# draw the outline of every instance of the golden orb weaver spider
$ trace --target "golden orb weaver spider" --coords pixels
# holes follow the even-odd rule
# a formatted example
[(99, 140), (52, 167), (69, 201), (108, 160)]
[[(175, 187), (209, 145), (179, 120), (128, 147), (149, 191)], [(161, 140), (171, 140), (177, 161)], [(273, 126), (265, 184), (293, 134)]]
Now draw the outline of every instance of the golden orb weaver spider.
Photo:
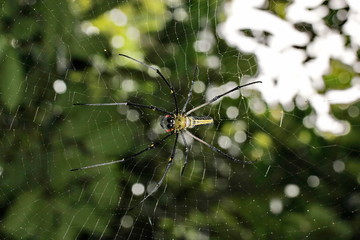
[(235, 162), (250, 163), (253, 162), (238, 159), (224, 152), (189, 132), (187, 129), (203, 125), (209, 125), (213, 124), (213, 118), (206, 116), (190, 116), (191, 113), (210, 104), (227, 95), (244, 87), (258, 83), (262, 81), (257, 81), (242, 85), (237, 86), (230, 90), (214, 97), (210, 100), (188, 111), (186, 109), (192, 97), (192, 90), (199, 69), (196, 66), (190, 89), (185, 104), (180, 112), (179, 109), (175, 91), (173, 87), (167, 79), (163, 75), (160, 70), (129, 56), (122, 54), (118, 54), (145, 66), (155, 71), (168, 87), (173, 98), (175, 109), (173, 113), (151, 105), (146, 105), (130, 102), (129, 101), (120, 103), (109, 103), (89, 104), (77, 103), (73, 105), (88, 106), (102, 106), (125, 105), (137, 108), (146, 108), (165, 114), (160, 123), (161, 126), (168, 134), (157, 142), (152, 143), (146, 148), (132, 155), (119, 160), (72, 169), (69, 171), (75, 171), (123, 162), (130, 160), (147, 151), (155, 148), (165, 141), (175, 133), (175, 139), (171, 153), (165, 170), (161, 178), (151, 192), (146, 195), (140, 202), (133, 207), (128, 210), (130, 210), (141, 204), (155, 192), (161, 185), (173, 163), (173, 159), (175, 154), (179, 133), (185, 146), (185, 159), (182, 167), (181, 174), (182, 176), (188, 161), (188, 155), (189, 147), (184, 137), (184, 133), (208, 147), (212, 150)]

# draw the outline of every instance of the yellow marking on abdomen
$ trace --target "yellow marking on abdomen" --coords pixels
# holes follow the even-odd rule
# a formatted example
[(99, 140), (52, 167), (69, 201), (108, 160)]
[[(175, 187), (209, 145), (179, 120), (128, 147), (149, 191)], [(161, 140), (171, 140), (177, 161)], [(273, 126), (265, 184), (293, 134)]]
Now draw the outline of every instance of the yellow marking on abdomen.
[(213, 119), (210, 117), (188, 117), (188, 122), (187, 126), (188, 128), (192, 128), (196, 126), (205, 125), (209, 125), (213, 124)]

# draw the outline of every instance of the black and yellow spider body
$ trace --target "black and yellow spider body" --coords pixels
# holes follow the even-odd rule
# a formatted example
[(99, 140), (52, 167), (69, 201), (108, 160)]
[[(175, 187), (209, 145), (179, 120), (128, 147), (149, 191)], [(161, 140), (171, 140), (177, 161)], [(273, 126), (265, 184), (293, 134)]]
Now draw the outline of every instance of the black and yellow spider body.
[(197, 126), (205, 125), (209, 125), (213, 124), (213, 120), (211, 117), (205, 116), (200, 117), (194, 116), (187, 116), (183, 114), (173, 115), (168, 114), (163, 117), (160, 123), (161, 127), (167, 132), (173, 132), (171, 131), (179, 132), (188, 128), (193, 128)]
[(213, 151), (235, 162), (252, 163), (248, 161), (238, 159), (225, 152), (196, 136), (187, 130), (199, 126), (210, 125), (214, 122), (212, 118), (207, 116), (190, 116), (191, 113), (210, 104), (227, 95), (244, 87), (257, 83), (261, 83), (261, 81), (257, 81), (237, 86), (226, 92), (216, 96), (202, 104), (187, 111), (186, 110), (187, 106), (191, 99), (192, 95), (192, 90), (198, 70), (197, 66), (195, 69), (194, 77), (191, 83), (191, 87), (188, 94), (186, 101), (182, 109), (179, 110), (176, 93), (170, 82), (165, 78), (161, 72), (157, 69), (140, 61), (126, 55), (120, 54), (118, 55), (125, 57), (141, 64), (155, 71), (162, 79), (169, 89), (173, 99), (175, 110), (172, 112), (162, 109), (156, 106), (130, 102), (112, 103), (80, 104), (75, 104), (73, 105), (92, 106), (104, 106), (125, 105), (130, 107), (151, 109), (160, 113), (164, 116), (160, 122), (161, 126), (168, 134), (156, 142), (152, 143), (144, 149), (136, 153), (118, 160), (72, 169), (71, 171), (83, 170), (85, 169), (133, 160), (136, 157), (147, 151), (154, 149), (163, 143), (174, 134), (175, 138), (171, 153), (164, 172), (161, 178), (154, 189), (145, 196), (137, 205), (141, 204), (149, 197), (160, 187), (170, 168), (172, 166), (174, 157), (176, 150), (179, 134), (182, 139), (185, 149), (185, 158), (181, 172), (182, 175), (186, 166), (188, 161), (188, 153), (189, 147), (184, 136), (186, 134), (192, 138), (208, 147)]

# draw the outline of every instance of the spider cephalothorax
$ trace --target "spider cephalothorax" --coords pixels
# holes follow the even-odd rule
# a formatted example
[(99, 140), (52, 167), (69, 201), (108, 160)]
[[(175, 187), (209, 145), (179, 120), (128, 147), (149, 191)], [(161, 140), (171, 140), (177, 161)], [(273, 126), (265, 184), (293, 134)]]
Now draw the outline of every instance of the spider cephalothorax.
[(195, 69), (194, 77), (191, 83), (191, 87), (187, 97), (187, 99), (181, 111), (179, 109), (175, 91), (171, 84), (163, 75), (159, 70), (140, 61), (126, 55), (120, 54), (122, 56), (137, 62), (155, 71), (161, 78), (170, 90), (174, 103), (175, 110), (172, 112), (162, 109), (156, 106), (139, 104), (131, 102), (113, 103), (87, 104), (73, 104), (76, 105), (95, 106), (114, 105), (125, 105), (140, 108), (145, 108), (153, 110), (163, 114), (165, 114), (160, 123), (161, 126), (168, 134), (156, 142), (151, 144), (146, 148), (134, 154), (115, 161), (88, 166), (72, 169), (71, 171), (81, 170), (101, 166), (132, 160), (139, 155), (147, 151), (155, 148), (166, 141), (170, 136), (175, 135), (175, 139), (173, 147), (164, 172), (161, 178), (154, 189), (137, 204), (141, 204), (159, 188), (173, 163), (173, 161), (177, 145), (179, 134), (182, 138), (182, 140), (185, 147), (185, 158), (181, 173), (182, 175), (188, 160), (188, 153), (189, 147), (185, 138), (184, 134), (188, 135), (194, 139), (210, 148), (213, 151), (235, 162), (252, 163), (244, 160), (240, 160), (226, 153), (196, 136), (186, 129), (202, 125), (209, 125), (213, 124), (213, 118), (206, 116), (189, 116), (191, 113), (216, 101), (224, 96), (229, 94), (246, 86), (261, 82), (257, 81), (242, 85), (237, 86), (226, 92), (216, 96), (210, 100), (188, 111), (186, 111), (187, 106), (191, 99), (192, 95), (192, 90), (198, 70), (197, 66)]
[(182, 114), (175, 115), (175, 114), (170, 115), (168, 114), (163, 117), (160, 123), (161, 127), (167, 132), (171, 132), (173, 131), (178, 132), (182, 130), (183, 130), (189, 126), (190, 119), (184, 115)]

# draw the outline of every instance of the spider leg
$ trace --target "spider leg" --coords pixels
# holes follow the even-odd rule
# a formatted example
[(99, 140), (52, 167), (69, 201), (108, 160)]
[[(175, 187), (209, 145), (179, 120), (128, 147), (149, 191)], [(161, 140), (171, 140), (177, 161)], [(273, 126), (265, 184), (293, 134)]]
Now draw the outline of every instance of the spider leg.
[(184, 135), (183, 131), (180, 131), (181, 136), (185, 146), (185, 158), (182, 168), (181, 172), (181, 176), (183, 175), (185, 168), (188, 162), (188, 155), (189, 147), (184, 136)]
[(179, 135), (176, 131), (175, 139), (172, 151), (168, 161), (168, 163), (164, 172), (161, 178), (157, 183), (153, 190), (147, 195), (138, 203), (134, 206), (128, 209), (128, 211), (130, 211), (141, 204), (147, 199), (151, 196), (152, 196), (153, 193), (157, 191), (162, 184), (165, 178), (166, 177), (169, 170), (173, 163), (173, 159), (175, 154), (177, 142), (178, 140), (178, 135)]
[(176, 115), (177, 115), (179, 111), (178, 106), (177, 99), (175, 95), (175, 92), (173, 87), (170, 83), (164, 76), (160, 71), (160, 70), (153, 67), (140, 61), (129, 56), (122, 54), (118, 54), (121, 56), (125, 57), (141, 64), (155, 71), (162, 79), (168, 87), (170, 90), (171, 95), (172, 95), (174, 100), (175, 110)]
[(78, 168), (72, 169), (69, 171), (75, 171), (82, 170), (86, 169), (91, 168), (102, 166), (109, 165), (117, 163), (124, 162), (130, 160), (143, 153), (147, 151), (155, 148), (160, 144), (163, 142), (172, 135), (175, 133), (173, 132), (170, 133), (160, 140), (158, 142), (150, 144), (148, 147), (130, 156), (124, 158), (120, 160), (117, 160), (109, 162), (92, 165)]
[(252, 85), (258, 83), (263, 83), (260, 81), (254, 81), (256, 82), (247, 83), (249, 84), (240, 85), (222, 94), (216, 96), (210, 100), (192, 109), (185, 113), (185, 115), (188, 115), (193, 112), (214, 102), (220, 98), (235, 91), (247, 86)]
[(194, 83), (196, 78), (198, 74), (198, 67), (196, 64), (195, 69), (193, 79), (191, 83), (190, 89), (188, 94), (187, 99), (185, 103), (181, 112), (183, 114), (186, 110), (186, 108), (192, 97), (192, 92)]
[(205, 145), (215, 152), (216, 152), (231, 160), (235, 162), (240, 162), (250, 164), (254, 163), (253, 162), (244, 160), (240, 160), (224, 152), (212, 145), (197, 137), (190, 132), (186, 130), (185, 130), (188, 135), (189, 135), (196, 140)]
[(163, 113), (164, 114), (169, 114), (171, 115), (172, 113), (162, 109), (155, 106), (149, 105), (145, 105), (131, 102), (127, 101), (128, 102), (116, 103), (108, 103), (90, 104), (76, 103), (72, 105), (87, 106), (107, 106), (122, 105), (131, 106), (139, 108), (146, 108)]

